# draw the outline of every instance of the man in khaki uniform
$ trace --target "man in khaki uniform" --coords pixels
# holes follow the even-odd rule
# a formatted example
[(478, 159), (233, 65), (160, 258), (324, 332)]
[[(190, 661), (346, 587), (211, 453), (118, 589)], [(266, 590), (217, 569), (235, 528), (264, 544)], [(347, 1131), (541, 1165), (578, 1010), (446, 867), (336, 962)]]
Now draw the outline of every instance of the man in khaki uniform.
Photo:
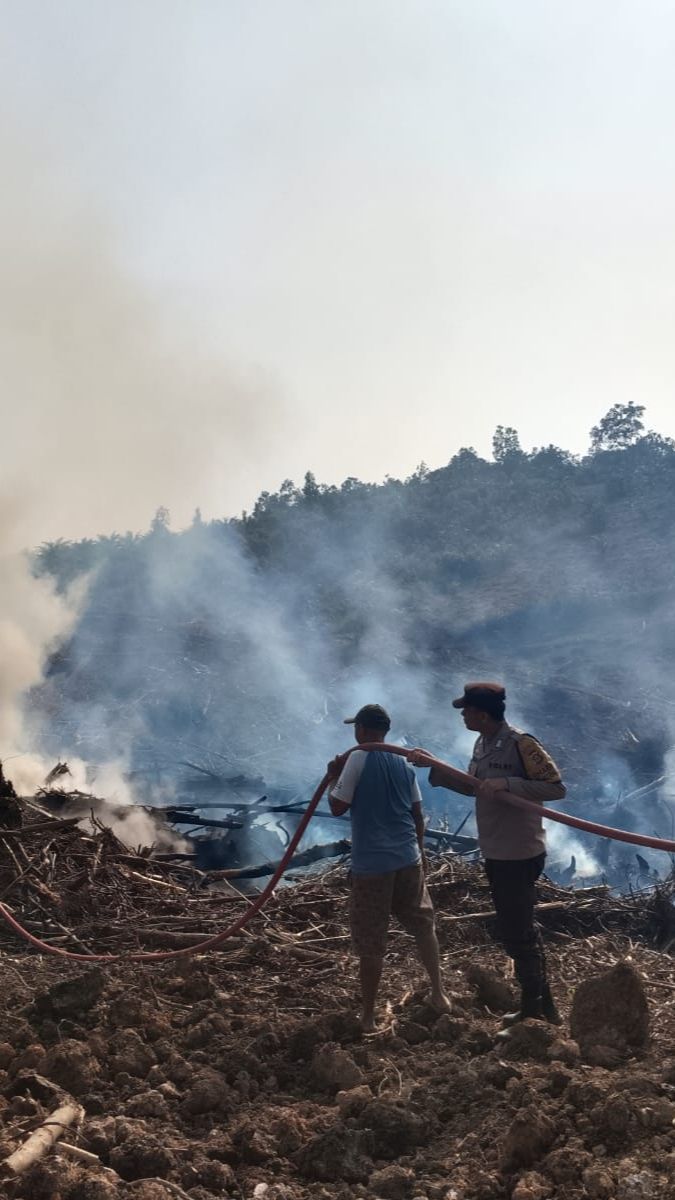
[(466, 783), (466, 776), (422, 749), (409, 752), (408, 758), (414, 765), (430, 767), (429, 783), (465, 794), (475, 794), (478, 837), (497, 917), (500, 938), (513, 961), (521, 990), (521, 1008), (506, 1018), (507, 1023), (528, 1017), (560, 1022), (547, 979), (543, 942), (534, 918), (535, 884), (544, 869), (546, 840), (541, 816), (508, 803), (509, 793), (540, 803), (564, 798), (566, 791), (555, 763), (535, 737), (512, 728), (504, 719), (506, 694), (502, 685), (490, 682), (466, 683), (463, 694), (452, 706), (461, 710), (465, 726), (478, 734), (468, 771), (479, 781), (475, 789)]

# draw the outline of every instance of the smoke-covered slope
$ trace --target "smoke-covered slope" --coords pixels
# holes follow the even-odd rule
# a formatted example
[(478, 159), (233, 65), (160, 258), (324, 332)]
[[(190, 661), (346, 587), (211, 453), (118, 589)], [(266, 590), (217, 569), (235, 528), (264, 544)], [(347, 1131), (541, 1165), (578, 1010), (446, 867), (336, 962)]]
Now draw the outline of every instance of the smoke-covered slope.
[(363, 701), (380, 700), (393, 711), (394, 734), (464, 761), (471, 742), (447, 703), (468, 676), (499, 677), (507, 683), (509, 719), (543, 737), (559, 760), (579, 808), (671, 836), (668, 778), (639, 803), (616, 814), (616, 802), (669, 772), (675, 710), (675, 657), (673, 584), (675, 445), (652, 434), (578, 460), (553, 447), (526, 456), (515, 444), (501, 446), (493, 463), (462, 450), (444, 469), (374, 486), (347, 479), (341, 488), (322, 487), (309, 473), (301, 490), (286, 482), (276, 494), (262, 493), (252, 512), (235, 521), (196, 521), (189, 530), (173, 534), (161, 512), (148, 534), (41, 547), (36, 569), (53, 576), (62, 588), (88, 572), (88, 591), (74, 633), (52, 658), (45, 684), (29, 698), (33, 729), (41, 748), (55, 754), (76, 753), (91, 761), (119, 759), (131, 770), (163, 780), (187, 761), (224, 773), (263, 777), (269, 787), (301, 788), (320, 774), (326, 757), (349, 742), (340, 720)]

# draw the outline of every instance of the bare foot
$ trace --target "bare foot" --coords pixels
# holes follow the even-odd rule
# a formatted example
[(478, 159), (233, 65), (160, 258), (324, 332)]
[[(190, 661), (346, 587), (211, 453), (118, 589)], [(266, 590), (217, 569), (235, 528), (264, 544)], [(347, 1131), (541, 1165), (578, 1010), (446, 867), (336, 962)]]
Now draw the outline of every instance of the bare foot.
[(452, 1010), (452, 1006), (448, 997), (442, 992), (438, 994), (431, 994), (430, 1003), (432, 1008), (439, 1016), (445, 1013), (450, 1013)]
[(371, 1033), (375, 1031), (376, 1026), (374, 1013), (362, 1013), (359, 1019), (359, 1024), (363, 1033)]

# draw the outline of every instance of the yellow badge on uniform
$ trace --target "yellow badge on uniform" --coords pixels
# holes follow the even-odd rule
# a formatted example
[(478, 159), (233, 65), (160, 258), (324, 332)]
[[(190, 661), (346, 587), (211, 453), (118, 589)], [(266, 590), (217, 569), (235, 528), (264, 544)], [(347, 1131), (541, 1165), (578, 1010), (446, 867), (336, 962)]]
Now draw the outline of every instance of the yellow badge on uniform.
[(530, 735), (524, 734), (518, 739), (517, 746), (527, 778), (533, 781), (544, 782), (560, 782), (560, 773), (554, 761), (537, 740)]

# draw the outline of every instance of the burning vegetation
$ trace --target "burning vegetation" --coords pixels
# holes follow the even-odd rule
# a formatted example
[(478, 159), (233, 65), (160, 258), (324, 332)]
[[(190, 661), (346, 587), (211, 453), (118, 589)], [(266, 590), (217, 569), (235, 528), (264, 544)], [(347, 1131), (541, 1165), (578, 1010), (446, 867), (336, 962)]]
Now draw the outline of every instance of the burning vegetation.
[[(592, 432), (590, 453), (578, 459), (556, 446), (524, 452), (514, 431), (499, 426), (490, 463), (465, 448), (442, 468), (375, 485), (348, 478), (340, 487), (319, 485), (310, 472), (300, 488), (286, 481), (238, 519), (202, 520), (175, 534), (163, 510), (148, 532), (42, 545), (33, 558), (33, 570), (63, 598), (79, 587), (77, 609), (59, 643), (46, 642), (45, 673), (26, 697), (24, 741), (43, 755), (116, 765), (132, 800), (205, 813), (204, 801), (268, 798), (271, 807), (302, 803), (335, 750), (343, 714), (376, 697), (385, 702), (393, 717), (392, 740), (425, 747), (464, 768), (471, 746), (449, 717), (449, 701), (463, 679), (500, 677), (507, 685), (512, 723), (541, 737), (562, 770), (570, 813), (630, 829), (672, 838), (675, 652), (673, 648), (672, 532), (669, 521), (675, 490), (675, 443), (643, 429), (641, 406), (618, 406)], [(549, 869), (576, 882), (607, 877), (618, 886), (641, 885), (648, 872), (664, 874), (662, 859), (615, 854), (606, 843), (551, 831)], [(274, 845), (292, 826), (291, 812), (281, 822), (256, 825), (257, 861), (274, 858)], [(426, 809), (455, 832), (467, 815), (462, 803), (425, 793)], [(100, 776), (77, 786), (112, 795)], [(472, 814), (461, 833), (473, 837)], [(246, 847), (240, 866), (252, 862)], [(334, 838), (324, 825), (320, 840)]]

